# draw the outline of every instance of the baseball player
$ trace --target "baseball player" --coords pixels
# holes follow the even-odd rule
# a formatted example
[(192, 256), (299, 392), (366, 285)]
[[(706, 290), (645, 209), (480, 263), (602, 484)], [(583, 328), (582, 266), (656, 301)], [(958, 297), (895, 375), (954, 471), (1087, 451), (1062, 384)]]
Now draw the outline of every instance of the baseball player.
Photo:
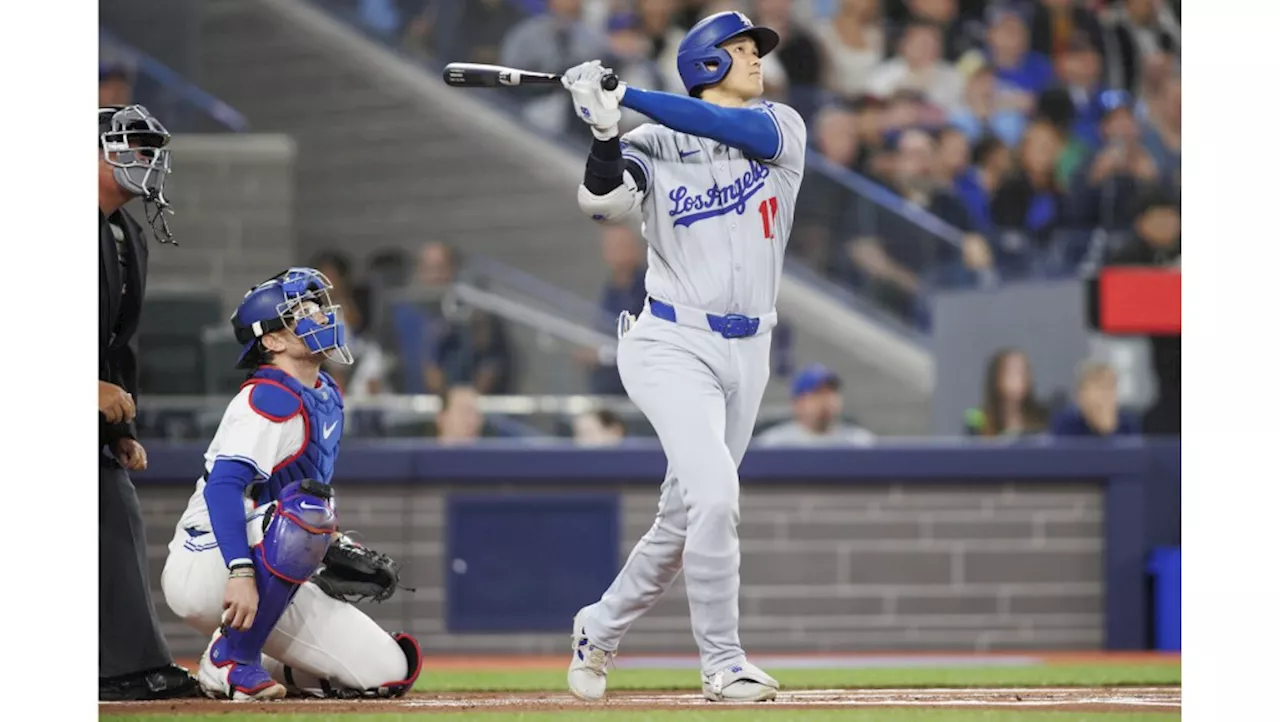
[(175, 530), (162, 578), (162, 589), (172, 611), (211, 639), (199, 664), (198, 680), (206, 696), (239, 700), (280, 698), (288, 694), (347, 698), (401, 696), (411, 688), (422, 666), (418, 642), (408, 634), (389, 634), (347, 600), (368, 589), (379, 600), (389, 597), (399, 580), (393, 562), (338, 533), (331, 479), (343, 428), (343, 396), (331, 377), (319, 369), (325, 359), (351, 364), (340, 307), (330, 300), (331, 282), (312, 268), (291, 268), (250, 290), (230, 320), (243, 349), (237, 365), (250, 371), (249, 378), (229, 405), (205, 456), (205, 470)]
[[(734, 11), (712, 15), (692, 27), (677, 49), (678, 70), (690, 97), (619, 86), (611, 92), (600, 88), (608, 69), (595, 62), (572, 68), (563, 76), (579, 117), (591, 126), (595, 138), (578, 195), (579, 208), (596, 221), (617, 222), (639, 211), (648, 245), (647, 302), (639, 317), (620, 316), (617, 365), (626, 390), (656, 431), (670, 464), (661, 491), (658, 516), (601, 600), (581, 610), (574, 620), (569, 686), (577, 697), (594, 701), (605, 695), (607, 669), (625, 632), (665, 591), (684, 569), (694, 635), (700, 651), (703, 693), (708, 700), (756, 701), (776, 699), (778, 681), (747, 661), (739, 639), (739, 465), (750, 440), (769, 373), (770, 334), (778, 319), (774, 309), (804, 161), (806, 128), (798, 112), (782, 104), (757, 101), (763, 91), (760, 58), (778, 46), (779, 35)], [(635, 110), (656, 121), (618, 138), (619, 106)]]

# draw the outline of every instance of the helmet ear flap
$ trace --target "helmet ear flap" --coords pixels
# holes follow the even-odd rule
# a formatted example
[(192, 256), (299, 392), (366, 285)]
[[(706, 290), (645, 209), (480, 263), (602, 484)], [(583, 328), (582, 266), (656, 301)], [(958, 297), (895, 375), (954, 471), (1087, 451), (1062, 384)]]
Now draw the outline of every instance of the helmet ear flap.
[(726, 50), (717, 47), (708, 49), (706, 55), (695, 60), (693, 64), (700, 77), (698, 82), (689, 89), (689, 94), (694, 97), (700, 97), (703, 90), (722, 81), (729, 71), (732, 59)]

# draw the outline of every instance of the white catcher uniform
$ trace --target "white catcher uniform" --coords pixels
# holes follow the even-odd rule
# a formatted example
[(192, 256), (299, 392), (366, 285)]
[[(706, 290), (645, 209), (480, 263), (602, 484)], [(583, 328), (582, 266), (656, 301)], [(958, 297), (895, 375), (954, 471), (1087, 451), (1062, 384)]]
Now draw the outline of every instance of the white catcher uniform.
[[(781, 141), (774, 158), (750, 159), (741, 150), (655, 124), (643, 126), (622, 137), (623, 157), (639, 166), (646, 185), (641, 206), (643, 234), (648, 243), (647, 306), (619, 343), (617, 364), (627, 392), (655, 429), (670, 464), (661, 491), (657, 517), (603, 597), (578, 615), (592, 644), (613, 651), (631, 625), (651, 607), (684, 569), (693, 629), (705, 675), (746, 661), (739, 637), (739, 466), (750, 440), (770, 371), (770, 335), (777, 321), (775, 306), (805, 158), (806, 127), (798, 113), (788, 106), (763, 101), (754, 107), (775, 121)], [(729, 339), (719, 332), (726, 326), (756, 330), (752, 335)]]
[[(265, 643), (263, 665), (274, 679), (290, 689), (318, 695), (335, 690), (368, 690), (392, 680), (403, 680), (410, 673), (408, 660), (394, 638), (354, 605), (330, 597), (309, 581), (302, 585)], [(162, 588), (169, 608), (202, 634), (211, 636), (221, 623), (223, 597), (229, 574), (212, 530), (201, 477), (176, 528), (162, 576)], [(303, 449), (306, 432), (301, 414), (278, 423), (254, 411), (250, 403), (251, 387), (246, 387), (232, 400), (205, 455), (206, 475), (220, 458), (250, 463), (264, 479)], [(263, 538), (261, 519), (266, 506), (256, 508), (246, 497), (244, 505), (250, 547)]]

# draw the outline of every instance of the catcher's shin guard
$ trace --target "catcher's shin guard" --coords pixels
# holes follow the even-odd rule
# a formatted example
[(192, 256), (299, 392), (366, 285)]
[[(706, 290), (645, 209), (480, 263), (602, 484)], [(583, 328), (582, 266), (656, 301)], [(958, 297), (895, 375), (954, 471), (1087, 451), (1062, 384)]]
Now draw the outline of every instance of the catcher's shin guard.
[(330, 503), (329, 487), (321, 482), (308, 480), (296, 485), (290, 485), (265, 516), (263, 540), (253, 548), (256, 584), (259, 600), (255, 620), (248, 631), (225, 629), (228, 656), (235, 662), (258, 664), (267, 639), (300, 587), (320, 566), (338, 524)]

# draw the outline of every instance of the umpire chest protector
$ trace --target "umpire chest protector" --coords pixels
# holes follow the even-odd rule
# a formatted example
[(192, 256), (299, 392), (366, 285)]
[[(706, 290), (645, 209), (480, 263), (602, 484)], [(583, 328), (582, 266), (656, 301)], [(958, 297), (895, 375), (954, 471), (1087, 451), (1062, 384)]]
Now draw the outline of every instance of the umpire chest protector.
[(277, 498), (282, 489), (290, 483), (311, 479), (330, 483), (343, 429), (343, 405), (341, 393), (331, 377), (321, 371), (317, 387), (307, 388), (292, 376), (276, 368), (264, 366), (259, 368), (242, 387), (252, 387), (249, 398), (250, 407), (258, 414), (274, 422), (283, 423), (297, 417), (301, 418), (304, 431), (303, 444), (297, 451), (274, 467), (266, 483), (258, 485), (253, 495), (256, 506)]

